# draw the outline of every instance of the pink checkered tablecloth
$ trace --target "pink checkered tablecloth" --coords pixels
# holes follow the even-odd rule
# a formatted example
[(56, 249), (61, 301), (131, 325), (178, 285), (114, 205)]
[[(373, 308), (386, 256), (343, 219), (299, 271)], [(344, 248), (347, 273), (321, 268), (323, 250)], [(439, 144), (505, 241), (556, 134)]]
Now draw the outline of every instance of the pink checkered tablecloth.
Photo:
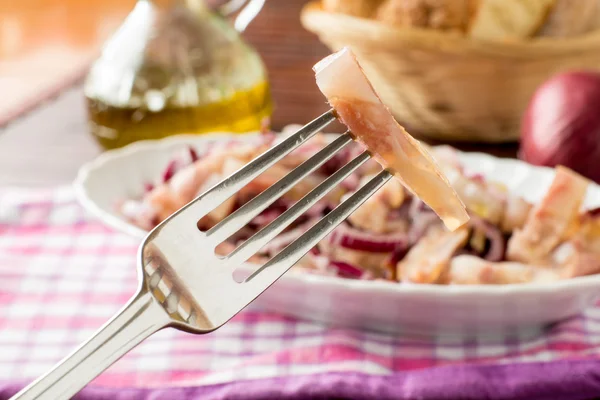
[[(120, 388), (206, 387), (220, 385), (294, 378), (297, 383), (308, 377), (321, 376), (402, 377), (402, 391), (412, 384), (413, 393), (419, 393), (418, 378), (422, 373), (433, 374), (428, 384), (435, 387), (435, 371), (449, 371), (460, 380), (460, 376), (473, 377), (465, 372), (470, 367), (490, 367), (490, 386), (499, 369), (509, 366), (516, 374), (523, 365), (553, 365), (557, 362), (590, 363), (598, 371), (596, 360), (600, 353), (600, 307), (590, 309), (583, 315), (550, 328), (544, 335), (532, 338), (511, 336), (500, 342), (486, 342), (475, 339), (421, 339), (396, 337), (383, 334), (327, 327), (308, 321), (301, 321), (261, 311), (250, 306), (222, 328), (210, 335), (196, 336), (172, 330), (163, 330), (144, 342), (94, 381), (94, 385), (110, 390)], [(0, 384), (21, 384), (41, 374), (88, 337), (127, 301), (136, 288), (135, 256), (138, 240), (112, 230), (86, 214), (77, 203), (70, 188), (47, 190), (4, 189), (0, 191)], [(254, 398), (234, 395), (213, 398)], [(158, 396), (141, 398), (175, 398)]]

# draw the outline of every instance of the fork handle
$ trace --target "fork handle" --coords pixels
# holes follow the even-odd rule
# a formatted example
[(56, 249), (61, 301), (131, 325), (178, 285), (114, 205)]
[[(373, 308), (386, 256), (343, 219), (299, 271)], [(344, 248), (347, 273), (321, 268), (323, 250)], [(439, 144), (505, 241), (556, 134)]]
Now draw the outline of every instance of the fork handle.
[(39, 399), (56, 400), (69, 399), (97, 376), (143, 340), (162, 328), (166, 327), (169, 322), (168, 315), (146, 289), (141, 289), (119, 312), (88, 340), (72, 353), (60, 362), (51, 370), (15, 395), (11, 400), (20, 400)]

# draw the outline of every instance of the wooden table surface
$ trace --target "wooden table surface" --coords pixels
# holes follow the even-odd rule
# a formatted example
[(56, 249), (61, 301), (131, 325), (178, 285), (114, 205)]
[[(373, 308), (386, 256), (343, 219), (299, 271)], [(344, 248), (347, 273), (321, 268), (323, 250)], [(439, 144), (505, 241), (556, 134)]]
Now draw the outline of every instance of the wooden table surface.
[[(134, 5), (135, 0), (23, 0), (0, 2), (0, 87), (4, 94), (0, 99), (0, 186), (12, 185), (27, 186), (52, 186), (72, 181), (80, 165), (96, 156), (100, 151), (88, 132), (81, 87), (81, 79), (90, 63), (98, 53), (100, 46), (119, 25)], [(244, 34), (245, 39), (261, 53), (269, 71), (276, 108), (273, 118), (273, 128), (278, 129), (289, 123), (304, 123), (323, 112), (327, 107), (315, 85), (311, 69), (313, 64), (329, 52), (313, 35), (301, 28), (298, 15), (305, 0), (268, 1), (260, 14)], [(516, 153), (514, 145), (496, 146), (462, 145), (462, 149), (484, 151), (503, 156), (512, 156)]]

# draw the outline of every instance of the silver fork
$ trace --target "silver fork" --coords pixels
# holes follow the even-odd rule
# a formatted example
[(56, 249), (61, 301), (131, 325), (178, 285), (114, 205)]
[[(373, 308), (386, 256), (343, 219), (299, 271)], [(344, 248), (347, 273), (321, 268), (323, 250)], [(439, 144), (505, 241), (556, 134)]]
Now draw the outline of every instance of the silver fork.
[(197, 334), (209, 333), (220, 327), (251, 302), (272, 284), (304, 255), (392, 177), (391, 173), (384, 169), (297, 239), (239, 283), (233, 281), (232, 272), (287, 227), (291, 223), (370, 158), (369, 153), (365, 151), (325, 180), (271, 223), (251, 237), (228, 255), (223, 257), (215, 254), (215, 247), (228, 238), (300, 181), (321, 166), (337, 152), (353, 140), (348, 132), (340, 136), (304, 163), (206, 232), (201, 232), (197, 227), (197, 221), (233, 195), (260, 174), (335, 120), (335, 112), (331, 109), (307, 125), (186, 205), (150, 232), (138, 249), (138, 270), (139, 284), (136, 294), (121, 310), (87, 341), (48, 372), (17, 394), (12, 399), (45, 399), (58, 400), (72, 397), (94, 378), (142, 341), (162, 328), (170, 327)]

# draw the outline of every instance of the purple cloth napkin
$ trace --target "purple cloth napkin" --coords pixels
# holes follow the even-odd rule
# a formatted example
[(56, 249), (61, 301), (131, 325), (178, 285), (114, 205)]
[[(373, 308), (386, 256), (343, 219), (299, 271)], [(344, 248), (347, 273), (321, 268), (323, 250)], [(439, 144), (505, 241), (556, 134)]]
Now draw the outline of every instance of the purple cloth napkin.
[[(316, 375), (243, 381), (228, 384), (192, 387), (151, 389), (132, 388), (116, 390), (89, 386), (76, 396), (75, 400), (221, 400), (299, 400), (322, 399), (399, 400), (405, 399), (438, 400), (454, 399), (475, 400), (587, 400), (600, 397), (600, 360), (566, 360), (546, 363), (529, 363), (498, 365), (461, 366), (443, 367), (396, 373), (384, 376), (368, 375), (357, 373), (328, 373)], [(13, 385), (0, 389), (0, 400), (7, 399), (19, 389)]]

